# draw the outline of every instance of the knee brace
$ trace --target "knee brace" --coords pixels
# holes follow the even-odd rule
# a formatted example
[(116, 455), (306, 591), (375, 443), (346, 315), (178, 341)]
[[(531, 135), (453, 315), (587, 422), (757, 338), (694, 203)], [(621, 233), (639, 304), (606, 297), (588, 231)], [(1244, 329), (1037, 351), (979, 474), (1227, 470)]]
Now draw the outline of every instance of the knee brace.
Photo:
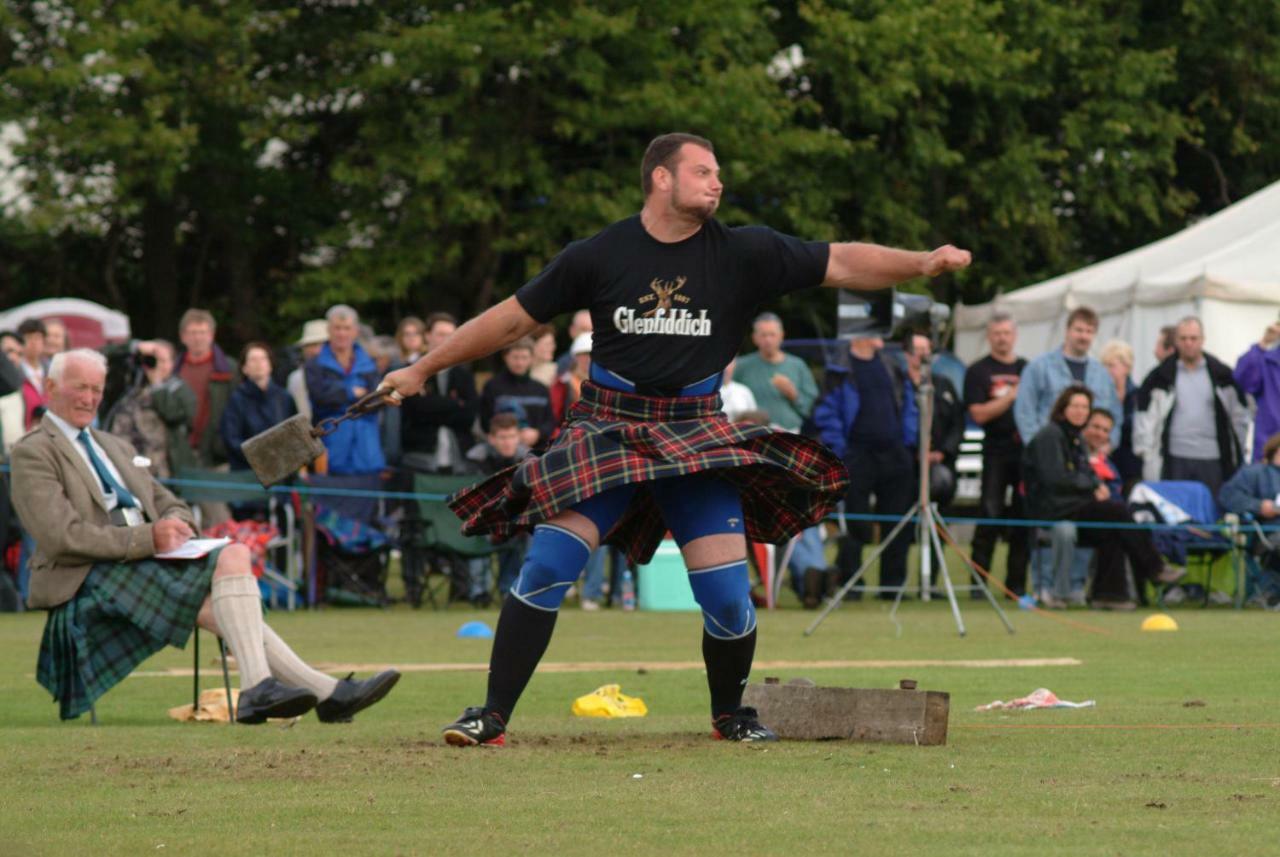
[(693, 593), (703, 613), (704, 627), (709, 635), (718, 639), (737, 639), (751, 633), (756, 627), (756, 612), (750, 597), (750, 586), (746, 560), (741, 560), (703, 569), (690, 570), (689, 579)]
[(518, 577), (510, 591), (511, 595), (527, 605), (536, 609), (552, 612), (558, 611), (568, 589), (579, 577), (590, 553), (587, 543), (568, 530), (550, 524), (543, 524), (536, 527)]

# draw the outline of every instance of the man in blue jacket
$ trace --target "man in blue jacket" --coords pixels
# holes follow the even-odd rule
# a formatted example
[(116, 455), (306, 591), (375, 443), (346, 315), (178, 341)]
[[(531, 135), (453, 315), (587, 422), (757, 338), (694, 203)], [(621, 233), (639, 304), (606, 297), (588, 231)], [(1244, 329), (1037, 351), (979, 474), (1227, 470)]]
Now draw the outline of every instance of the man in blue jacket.
[[(305, 365), (305, 377), (315, 422), (341, 415), (348, 406), (377, 386), (380, 376), (374, 360), (356, 341), (359, 317), (353, 308), (339, 303), (326, 312), (330, 337), (318, 355)], [(385, 467), (385, 459), (381, 443), (377, 413), (371, 413), (339, 424), (336, 430), (323, 438), (329, 457), (328, 472), (335, 475), (377, 473)]]
[[(1273, 526), (1280, 515), (1280, 433), (1274, 433), (1260, 449), (1261, 460), (1241, 468), (1221, 488), (1219, 499), (1223, 511), (1252, 517), (1265, 526)], [(1248, 584), (1250, 603), (1258, 603), (1269, 609), (1280, 609), (1280, 549), (1276, 548), (1277, 534), (1271, 533), (1266, 536), (1270, 544), (1261, 544), (1256, 568), (1250, 572)]]
[(1261, 451), (1262, 460), (1242, 468), (1222, 486), (1219, 496), (1220, 505), (1224, 511), (1242, 515), (1249, 514), (1259, 520), (1271, 522), (1280, 514), (1280, 433), (1275, 433), (1267, 440)]
[(1048, 423), (1048, 415), (1058, 395), (1073, 382), (1087, 386), (1093, 397), (1093, 406), (1107, 410), (1118, 418), (1111, 436), (1113, 449), (1119, 446), (1123, 409), (1117, 395), (1115, 385), (1105, 367), (1088, 354), (1098, 330), (1099, 320), (1097, 314), (1089, 307), (1079, 307), (1068, 315), (1064, 345), (1031, 360), (1022, 372), (1013, 410), (1018, 433), (1026, 444)]
[[(900, 376), (892, 370), (881, 352), (885, 343), (878, 336), (851, 339), (848, 366), (828, 367), (827, 391), (814, 407), (812, 419), (820, 438), (845, 464), (851, 477), (845, 505), (847, 514), (869, 514), (872, 495), (876, 498), (876, 514), (897, 517), (908, 511), (916, 494), (914, 465), (908, 446), (914, 446), (916, 439), (906, 437), (904, 427), (904, 391)], [(911, 527), (903, 528), (881, 556), (879, 584), (882, 589), (895, 589), (905, 584), (907, 555), (911, 539)], [(864, 521), (850, 521), (848, 541), (842, 543), (836, 561), (844, 581), (850, 579), (860, 565), (863, 546), (870, 541), (870, 524)], [(880, 598), (895, 598), (894, 591), (881, 591)], [(886, 533), (893, 523), (886, 521), (881, 524)]]

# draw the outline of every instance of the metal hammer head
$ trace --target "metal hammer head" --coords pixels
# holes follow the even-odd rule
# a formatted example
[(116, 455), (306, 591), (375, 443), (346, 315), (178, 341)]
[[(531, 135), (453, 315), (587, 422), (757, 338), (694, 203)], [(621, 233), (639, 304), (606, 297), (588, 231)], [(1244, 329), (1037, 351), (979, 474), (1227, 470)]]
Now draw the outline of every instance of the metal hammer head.
[(261, 484), (266, 487), (289, 478), (301, 468), (309, 464), (325, 451), (324, 443), (313, 434), (311, 421), (305, 415), (296, 415), (246, 440), (242, 445), (241, 450)]

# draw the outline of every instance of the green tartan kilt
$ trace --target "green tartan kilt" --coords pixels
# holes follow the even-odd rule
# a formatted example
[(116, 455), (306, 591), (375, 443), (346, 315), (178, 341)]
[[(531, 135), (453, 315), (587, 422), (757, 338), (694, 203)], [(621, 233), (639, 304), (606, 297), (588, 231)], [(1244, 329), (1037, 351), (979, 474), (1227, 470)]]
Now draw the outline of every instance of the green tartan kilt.
[(127, 563), (96, 563), (73, 598), (49, 612), (37, 665), (37, 680), (59, 702), (61, 719), (72, 719), (91, 709), (95, 701), (131, 673), (141, 663), (167, 645), (184, 648), (192, 632), (199, 609), (210, 591), (218, 550), (200, 559), (187, 561), (144, 560)]

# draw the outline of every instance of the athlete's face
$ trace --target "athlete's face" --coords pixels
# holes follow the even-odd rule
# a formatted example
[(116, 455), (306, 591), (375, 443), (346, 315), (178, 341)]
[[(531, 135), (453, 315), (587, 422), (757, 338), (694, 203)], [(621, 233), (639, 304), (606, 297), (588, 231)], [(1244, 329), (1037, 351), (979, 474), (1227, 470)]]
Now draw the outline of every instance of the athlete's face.
[(671, 200), (672, 207), (681, 214), (702, 221), (709, 220), (717, 210), (723, 188), (719, 175), (720, 168), (713, 153), (697, 145), (687, 143), (682, 146), (672, 177)]

